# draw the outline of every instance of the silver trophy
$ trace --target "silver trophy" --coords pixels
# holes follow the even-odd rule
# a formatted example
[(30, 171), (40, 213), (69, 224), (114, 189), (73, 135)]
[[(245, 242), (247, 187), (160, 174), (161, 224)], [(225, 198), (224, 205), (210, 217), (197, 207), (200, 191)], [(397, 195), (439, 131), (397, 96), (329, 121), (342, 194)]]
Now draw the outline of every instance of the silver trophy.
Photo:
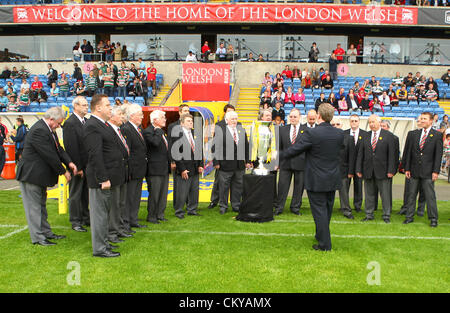
[[(269, 175), (270, 171), (264, 167), (264, 164), (267, 160), (267, 156), (271, 145), (272, 133), (269, 126), (272, 122), (259, 122), (259, 126), (257, 128), (258, 134), (259, 134), (257, 142), (255, 143), (257, 146), (257, 151), (256, 155), (258, 160), (258, 168), (253, 169), (252, 173), (256, 175)], [(253, 135), (256, 136), (256, 134)], [(255, 131), (255, 126), (254, 129)]]

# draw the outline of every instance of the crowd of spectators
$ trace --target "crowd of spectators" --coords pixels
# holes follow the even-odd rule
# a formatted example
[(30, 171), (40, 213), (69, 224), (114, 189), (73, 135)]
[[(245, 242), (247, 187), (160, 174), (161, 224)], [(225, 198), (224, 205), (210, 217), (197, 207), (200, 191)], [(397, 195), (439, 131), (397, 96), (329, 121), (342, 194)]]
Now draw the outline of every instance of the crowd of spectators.
[[(110, 97), (116, 96), (121, 98), (125, 98), (129, 96), (139, 97), (143, 97), (146, 104), (149, 97), (155, 97), (157, 93), (157, 87), (156, 80), (157, 70), (151, 61), (148, 67), (141, 57), (138, 61), (137, 66), (133, 63), (128, 65), (125, 61), (121, 62), (120, 67), (116, 66), (111, 60), (94, 65), (88, 76), (84, 78), (80, 67), (75, 63), (72, 75), (63, 72), (59, 75), (57, 70), (50, 64), (47, 65), (48, 69), (45, 82), (48, 87), (48, 92), (45, 92), (44, 83), (40, 80), (38, 74), (33, 76), (31, 85), (27, 80), (30, 76), (30, 72), (22, 67), (18, 72), (15, 66), (12, 71), (6, 66), (0, 76), (0, 79), (5, 79), (6, 85), (0, 88), (0, 111), (27, 111), (31, 102), (47, 102), (49, 97), (61, 97), (66, 98), (72, 96), (87, 96), (91, 97), (95, 94), (102, 93), (106, 94)], [(14, 83), (14, 79), (21, 79), (22, 83), (19, 85)]]
[(105, 42), (101, 39), (95, 47), (88, 41), (85, 39), (83, 39), (83, 43), (76, 42), (72, 49), (73, 57), (74, 61), (78, 62), (82, 60), (87, 61), (120, 61), (128, 59), (128, 51), (126, 45), (121, 46), (120, 42), (115, 43), (108, 40)]

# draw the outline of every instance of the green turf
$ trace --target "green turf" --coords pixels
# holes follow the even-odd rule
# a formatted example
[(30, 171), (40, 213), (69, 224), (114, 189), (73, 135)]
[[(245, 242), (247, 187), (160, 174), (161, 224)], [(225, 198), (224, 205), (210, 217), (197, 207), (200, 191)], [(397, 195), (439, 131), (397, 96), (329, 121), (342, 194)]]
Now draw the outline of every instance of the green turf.
[[(350, 238), (332, 237), (333, 251), (324, 253), (312, 250), (314, 227), (306, 198), (300, 217), (285, 212), (273, 222), (259, 224), (234, 221), (235, 213), (219, 214), (217, 208), (209, 211), (206, 204), (200, 204), (201, 217), (188, 216), (183, 220), (176, 219), (170, 204), (165, 214), (169, 221), (159, 225), (150, 224), (146, 230), (137, 230), (137, 234), (120, 245), (121, 257), (112, 259), (92, 258), (90, 233), (78, 233), (71, 230), (67, 215), (57, 215), (57, 201), (48, 200), (49, 220), (56, 234), (65, 234), (68, 238), (58, 241), (58, 246), (44, 247), (31, 245), (27, 229), (4, 239), (3, 236), (19, 228), (0, 226), (0, 265), (0, 292), (171, 292), (175, 293), (194, 292), (399, 292), (450, 292), (450, 234), (450, 202), (439, 202), (439, 225), (436, 229), (430, 228), (426, 217), (418, 217), (413, 224), (402, 225), (403, 217), (393, 213), (391, 225), (382, 223), (379, 209), (376, 215), (376, 221), (362, 224), (363, 213), (356, 214), (354, 223), (346, 219), (335, 209), (331, 226), (332, 235), (443, 237), (447, 239)], [(25, 226), (26, 222), (21, 200), (17, 191), (0, 191), (0, 224)], [(81, 285), (69, 285), (66, 279), (70, 271), (67, 266), (70, 261), (79, 262), (81, 269)], [(380, 264), (381, 285), (368, 285), (366, 278), (370, 271), (366, 265), (373, 260)], [(398, 211), (401, 202), (395, 201), (394, 212)], [(144, 202), (139, 217), (145, 219)], [(298, 234), (290, 237), (284, 234)]]

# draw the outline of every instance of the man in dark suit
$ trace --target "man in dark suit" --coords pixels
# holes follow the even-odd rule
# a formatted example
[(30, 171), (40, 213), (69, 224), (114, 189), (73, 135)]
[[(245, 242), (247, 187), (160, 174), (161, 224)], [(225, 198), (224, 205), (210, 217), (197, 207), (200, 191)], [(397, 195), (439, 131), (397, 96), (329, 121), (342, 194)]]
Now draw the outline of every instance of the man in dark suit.
[(130, 179), (127, 184), (127, 197), (125, 209), (122, 216), (125, 228), (128, 233), (135, 233), (131, 229), (131, 227), (142, 228), (147, 227), (147, 225), (142, 225), (138, 223), (138, 216), (141, 200), (143, 179), (147, 172), (147, 148), (141, 127), (143, 116), (142, 107), (136, 104), (130, 104), (127, 109), (127, 114), (128, 120), (122, 127), (123, 134), (126, 139), (130, 151), (129, 162), (129, 177)]
[(108, 244), (108, 215), (112, 206), (113, 194), (125, 183), (127, 175), (126, 170), (126, 161), (122, 152), (114, 135), (114, 131), (107, 121), (111, 118), (112, 109), (109, 101), (107, 95), (101, 94), (97, 94), (93, 96), (91, 103), (91, 116), (84, 126), (84, 141), (88, 154), (88, 161), (86, 172), (89, 190), (89, 199), (93, 255), (97, 257), (119, 257), (120, 253), (111, 250), (118, 247)]
[(150, 114), (151, 124), (144, 130), (143, 134), (147, 147), (147, 158), (148, 162), (146, 179), (149, 191), (148, 200), (148, 212), (147, 221), (151, 223), (158, 224), (162, 221), (167, 221), (164, 216), (167, 203), (168, 187), (170, 168), (169, 150), (168, 141), (162, 128), (166, 126), (165, 112), (159, 110), (155, 110)]
[(344, 135), (342, 130), (334, 128), (330, 125), (335, 110), (330, 104), (324, 103), (319, 106), (318, 113), (318, 125), (313, 128), (308, 128), (295, 144), (286, 150), (280, 153), (280, 159), (293, 157), (305, 152), (305, 188), (307, 191), (312, 213), (316, 227), (316, 233), (315, 237), (318, 241), (318, 245), (313, 245), (313, 249), (325, 251), (331, 250), (332, 246), (329, 226), (331, 218), (335, 195), (336, 190), (339, 190), (341, 186), (340, 161), (339, 156), (344, 140)]
[(74, 176), (78, 174), (76, 165), (71, 160), (69, 156), (59, 143), (58, 137), (55, 131), (60, 126), (64, 119), (65, 114), (60, 107), (55, 107), (49, 109), (44, 115), (43, 119), (35, 123), (31, 128), (26, 139), (22, 156), (18, 164), (16, 178), (19, 182), (30, 235), (32, 243), (44, 246), (56, 245), (48, 239), (61, 239), (66, 237), (62, 235), (57, 235), (52, 232), (50, 225), (47, 220), (48, 215), (46, 206), (47, 192), (47, 187), (53, 186), (57, 183), (59, 175), (64, 175), (68, 182), (71, 180), (71, 173), (63, 167), (62, 163), (73, 172)]
[[(342, 181), (342, 185), (339, 191), (340, 209), (344, 216), (350, 219), (354, 219), (350, 205), (349, 194), (349, 190), (350, 180), (354, 175), (354, 163), (355, 152), (354, 137), (350, 136), (349, 134), (344, 132), (344, 143), (340, 152), (340, 170)], [(334, 118), (331, 122), (331, 126), (342, 129), (342, 121), (338, 118)]]
[[(219, 201), (219, 197), (218, 178), (218, 171), (215, 171), (214, 181), (213, 188), (211, 194), (210, 205), (209, 203), (208, 209), (212, 209), (212, 208), (216, 207)], [(225, 114), (230, 111), (235, 111), (235, 107), (234, 106), (230, 104), (226, 104), (224, 107), (224, 114)], [(215, 124), (215, 128), (220, 126), (222, 130), (223, 129), (227, 126), (226, 125), (225, 119), (221, 119), (223, 120), (219, 121)], [(239, 121), (238, 124), (242, 124)]]
[(176, 202), (176, 183), (175, 179), (176, 173), (176, 162), (172, 158), (171, 152), (173, 143), (182, 136), (182, 128), (180, 124), (181, 116), (185, 114), (189, 114), (189, 109), (190, 109), (188, 105), (183, 103), (179, 107), (179, 120), (176, 121), (168, 125), (167, 131), (167, 135), (169, 148), (169, 156), (171, 164), (172, 175), (173, 179), (173, 205), (175, 208)]
[(108, 239), (111, 243), (116, 243), (123, 242), (122, 238), (128, 238), (133, 236), (128, 233), (128, 227), (125, 227), (122, 217), (123, 214), (126, 210), (126, 199), (127, 185), (129, 178), (129, 168), (128, 163), (130, 152), (127, 142), (120, 128), (125, 120), (126, 120), (124, 110), (122, 106), (112, 106), (111, 117), (108, 121), (113, 131), (112, 135), (116, 141), (117, 145), (117, 149), (121, 151), (124, 165), (125, 167), (125, 175), (126, 179), (116, 188), (111, 190), (111, 208), (108, 217), (109, 224)]
[(392, 209), (390, 198), (392, 185), (390, 181), (396, 172), (395, 148), (394, 141), (390, 132), (381, 129), (381, 118), (374, 114), (369, 117), (369, 124), (371, 131), (362, 138), (361, 146), (358, 152), (356, 166), (356, 172), (359, 178), (364, 178), (365, 188), (365, 210), (366, 216), (363, 221), (373, 220), (376, 201), (379, 192), (381, 196), (383, 211), (383, 219), (385, 223), (390, 223), (390, 217)]
[(0, 117), (0, 173), (1, 175), (5, 162), (5, 157), (6, 159), (5, 151), (3, 145), (7, 138), (7, 132), (6, 125), (5, 127), (2, 123), (1, 116)]
[[(294, 177), (294, 186), (290, 208), (291, 212), (297, 215), (301, 215), (300, 210), (302, 202), (302, 198), (304, 187), (304, 177), (305, 155), (306, 154), (302, 153), (295, 157), (287, 159), (282, 159), (279, 166), (278, 195), (274, 214), (278, 215), (282, 213), (285, 206), (286, 201), (291, 184), (292, 176)], [(293, 108), (289, 115), (289, 124), (285, 126), (280, 127), (279, 132), (279, 150), (282, 151), (287, 149), (296, 143), (304, 133), (307, 128), (306, 125), (300, 125), (301, 115), (299, 109)]]
[[(396, 174), (399, 168), (400, 160), (400, 147), (399, 140), (398, 136), (397, 136), (391, 132), (392, 137), (394, 145), (395, 166), (395, 171), (394, 175)], [(387, 120), (382, 120), (381, 124), (381, 128), (385, 130), (390, 132), (390, 122)], [(390, 194), (390, 203), (392, 209), (392, 203), (393, 199), (392, 192), (392, 184), (393, 180), (391, 178), (390, 183), (391, 181)]]
[(172, 146), (172, 158), (176, 163), (176, 174), (174, 178), (177, 191), (175, 195), (176, 199), (174, 207), (175, 215), (182, 220), (184, 216), (183, 208), (186, 203), (187, 214), (196, 216), (200, 215), (197, 210), (199, 199), (199, 174), (203, 173), (202, 158), (202, 136), (194, 136), (193, 127), (193, 116), (189, 114), (183, 114), (180, 120), (180, 124), (182, 128), (182, 134)]
[(239, 212), (241, 202), (243, 186), (243, 176), (246, 168), (252, 167), (249, 161), (249, 144), (245, 130), (242, 125), (238, 125), (238, 116), (235, 111), (231, 111), (225, 114), (226, 126), (223, 128), (219, 127), (215, 129), (214, 139), (214, 150), (213, 165), (218, 172), (219, 188), (219, 200), (220, 214), (225, 214), (228, 208), (228, 198), (230, 194), (232, 208), (234, 212)]
[[(360, 124), (360, 119), (358, 115), (354, 114), (350, 116), (350, 129), (343, 131), (347, 134), (353, 138), (354, 144), (355, 149), (352, 149), (353, 154), (352, 158), (354, 162), (353, 167), (355, 170), (356, 166), (357, 155), (360, 148), (363, 136), (367, 134), (367, 132), (359, 128)], [(348, 179), (348, 189), (350, 189), (351, 180), (353, 180), (353, 205), (356, 212), (361, 212), (361, 210), (363, 199), (363, 180), (356, 175), (353, 175), (353, 177)]]
[(442, 134), (432, 128), (433, 122), (433, 114), (428, 112), (423, 112), (420, 117), (422, 129), (414, 130), (408, 133), (403, 156), (405, 172), (406, 177), (410, 179), (410, 193), (407, 208), (406, 218), (404, 224), (413, 222), (416, 201), (419, 188), (422, 187), (427, 205), (427, 212), (431, 227), (436, 227), (438, 224), (438, 211), (434, 186), (434, 182), (438, 179), (443, 151), (443, 141)]
[(87, 182), (85, 173), (88, 157), (87, 152), (84, 146), (83, 135), (83, 126), (87, 120), (85, 117), (88, 111), (88, 103), (84, 97), (78, 96), (73, 101), (73, 114), (64, 122), (63, 129), (63, 134), (64, 146), (66, 151), (78, 169), (78, 175), (73, 176), (69, 184), (69, 211), (70, 221), (73, 230), (80, 232), (88, 231), (82, 225), (90, 225), (88, 190)]

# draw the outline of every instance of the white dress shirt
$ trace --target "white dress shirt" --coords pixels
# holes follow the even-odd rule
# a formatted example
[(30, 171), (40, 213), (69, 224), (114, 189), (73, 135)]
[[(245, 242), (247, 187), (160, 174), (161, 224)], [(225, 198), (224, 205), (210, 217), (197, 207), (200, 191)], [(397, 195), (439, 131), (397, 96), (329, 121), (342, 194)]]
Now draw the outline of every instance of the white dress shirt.
[(236, 128), (233, 128), (228, 125), (227, 126), (227, 127), (230, 132), (232, 137), (234, 137), (234, 134), (236, 134), (236, 144), (240, 143), (239, 142), (239, 136), (238, 132)]
[[(291, 123), (290, 132), (290, 140), (291, 142), (293, 137), (294, 131), (294, 125), (292, 124)], [(300, 126), (300, 124), (295, 125), (296, 128), (296, 133), (295, 135), (297, 141), (297, 139)]]

